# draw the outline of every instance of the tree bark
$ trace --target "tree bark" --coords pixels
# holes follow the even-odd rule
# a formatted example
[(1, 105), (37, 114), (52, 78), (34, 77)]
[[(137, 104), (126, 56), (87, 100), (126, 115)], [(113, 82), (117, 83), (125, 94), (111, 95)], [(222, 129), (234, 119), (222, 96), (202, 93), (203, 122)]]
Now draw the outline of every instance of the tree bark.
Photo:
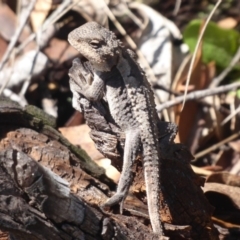
[[(8, 101), (0, 100), (0, 230), (8, 231), (12, 239), (160, 239), (151, 231), (146, 204), (145, 189), (141, 157), (136, 161), (135, 170), (135, 179), (125, 203), (123, 215), (120, 216), (118, 206), (112, 208), (111, 212), (103, 210), (99, 206), (107, 200), (115, 186), (113, 182), (105, 176), (104, 170), (96, 165), (81, 148), (72, 145), (54, 128), (54, 120), (40, 110), (34, 107), (28, 107), (24, 109)], [(173, 143), (171, 134), (175, 134), (174, 125), (164, 123), (160, 126), (161, 136), (160, 140), (162, 156), (161, 158), (162, 166), (161, 174), (163, 183), (161, 195), (162, 210), (160, 214), (163, 220), (166, 235), (171, 239), (218, 239), (217, 233), (211, 222), (212, 209), (204, 196), (200, 186), (201, 181), (197, 178), (190, 167), (189, 162), (192, 156), (182, 145)], [(121, 170), (122, 151), (124, 140), (124, 136), (118, 128), (112, 122), (99, 112), (99, 108), (90, 105), (85, 114), (93, 130), (91, 134), (97, 145), (105, 155), (113, 159), (113, 164)], [(100, 127), (101, 131), (96, 127), (96, 121)], [(101, 108), (106, 110), (104, 103)]]

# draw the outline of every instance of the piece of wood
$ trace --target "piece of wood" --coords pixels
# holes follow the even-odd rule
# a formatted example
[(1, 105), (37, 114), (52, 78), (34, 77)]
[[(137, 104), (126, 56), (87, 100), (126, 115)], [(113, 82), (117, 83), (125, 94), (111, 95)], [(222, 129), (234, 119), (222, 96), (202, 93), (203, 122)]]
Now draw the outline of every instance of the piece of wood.
[[(151, 228), (143, 224), (144, 220), (140, 221), (135, 216), (125, 216), (103, 212), (99, 207), (108, 197), (111, 193), (108, 186), (98, 180), (87, 173), (86, 170), (90, 164), (88, 171), (90, 173), (95, 165), (85, 152), (80, 156), (82, 150), (75, 147), (65, 140), (58, 131), (54, 130), (50, 125), (44, 124), (39, 115), (44, 114), (40, 109), (36, 115), (28, 113), (20, 107), (7, 101), (1, 101), (0, 106), (0, 198), (1, 203), (0, 210), (0, 229), (8, 231), (11, 237), (15, 239), (111, 239), (114, 237), (116, 239), (159, 239), (151, 233)], [(96, 164), (96, 171), (94, 174), (102, 181), (113, 187), (113, 182), (104, 175), (97, 175), (100, 169), (104, 174), (104, 169), (99, 168)], [(33, 130), (37, 128), (39, 132)]]
[[(112, 194), (110, 190), (116, 185), (104, 175), (104, 170), (94, 164), (84, 151), (77, 147), (73, 146), (57, 131), (53, 127), (53, 121), (44, 118), (45, 114), (41, 110), (29, 111), (7, 101), (0, 101), (0, 209), (0, 229), (9, 232), (14, 239), (112, 239), (113, 235), (117, 239), (159, 239), (157, 235), (152, 234), (146, 204), (145, 186), (142, 171), (141, 157), (136, 161), (135, 172), (135, 181), (131, 189), (131, 194), (127, 197), (123, 215), (119, 215), (119, 209), (115, 206), (111, 212), (104, 212), (99, 207)], [(161, 148), (163, 169), (162, 176), (164, 185), (160, 194), (162, 208), (161, 215), (165, 224), (164, 228), (170, 239), (217, 239), (217, 234), (211, 222), (211, 215), (212, 209), (199, 186), (200, 182), (191, 169), (189, 163), (192, 156), (182, 145), (174, 144), (168, 134), (173, 128), (163, 122), (161, 133)], [(124, 135), (116, 129), (113, 123), (101, 115), (91, 115), (91, 111), (95, 110), (90, 105), (89, 114), (94, 120), (98, 116), (98, 121), (92, 121), (92, 135), (99, 148), (103, 146), (108, 156), (116, 156), (115, 161), (121, 169), (122, 150), (124, 139)], [(114, 145), (109, 145), (106, 137), (113, 140)], [(98, 126), (103, 129), (104, 135), (98, 130)], [(104, 104), (99, 107), (108, 110)]]

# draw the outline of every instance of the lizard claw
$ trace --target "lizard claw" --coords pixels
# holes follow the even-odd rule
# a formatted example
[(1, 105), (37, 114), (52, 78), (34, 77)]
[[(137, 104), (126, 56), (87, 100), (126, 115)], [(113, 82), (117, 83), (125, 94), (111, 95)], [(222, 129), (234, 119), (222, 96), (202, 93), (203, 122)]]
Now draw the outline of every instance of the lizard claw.
[(123, 212), (123, 207), (125, 198), (124, 195), (125, 194), (117, 193), (110, 198), (102, 205), (103, 208), (110, 207), (115, 205), (120, 204), (120, 214), (124, 213)]
[(88, 71), (80, 60), (81, 59), (77, 58), (73, 60), (73, 62), (72, 66), (69, 71), (69, 77), (76, 83), (78, 91), (82, 94), (84, 95), (84, 94), (90, 86), (92, 81), (92, 76), (90, 72)]

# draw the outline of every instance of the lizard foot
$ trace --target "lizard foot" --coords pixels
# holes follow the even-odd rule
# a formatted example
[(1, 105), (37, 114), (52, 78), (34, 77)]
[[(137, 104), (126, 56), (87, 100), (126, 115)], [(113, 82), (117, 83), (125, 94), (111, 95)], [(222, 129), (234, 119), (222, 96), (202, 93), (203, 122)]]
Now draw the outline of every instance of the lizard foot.
[(84, 93), (90, 86), (92, 82), (92, 76), (91, 72), (88, 68), (88, 67), (87, 63), (86, 66), (77, 58), (73, 60), (73, 62), (72, 66), (69, 71), (69, 75), (71, 79), (75, 80), (75, 86), (76, 84), (78, 89), (77, 89), (80, 93), (84, 95)]
[(120, 214), (124, 213), (123, 212), (123, 206), (125, 198), (124, 194), (118, 193), (117, 193), (114, 195), (105, 202), (101, 207), (106, 208), (106, 207), (110, 207), (115, 205), (120, 204)]

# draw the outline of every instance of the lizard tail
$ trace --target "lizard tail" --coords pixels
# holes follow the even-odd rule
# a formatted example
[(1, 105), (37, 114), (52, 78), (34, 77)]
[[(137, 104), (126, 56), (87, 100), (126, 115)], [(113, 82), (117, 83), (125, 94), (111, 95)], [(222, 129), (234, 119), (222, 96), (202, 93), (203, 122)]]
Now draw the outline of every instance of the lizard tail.
[[(157, 146), (159, 145), (154, 141), (157, 139), (149, 139), (149, 137), (147, 138), (142, 139), (143, 149), (143, 157), (144, 175), (146, 186), (146, 192), (147, 196), (148, 208), (150, 219), (153, 230), (153, 232), (163, 235), (163, 231), (162, 226), (160, 215), (160, 181), (159, 164), (160, 164), (158, 156), (159, 156)], [(149, 136), (149, 131), (148, 134)]]

